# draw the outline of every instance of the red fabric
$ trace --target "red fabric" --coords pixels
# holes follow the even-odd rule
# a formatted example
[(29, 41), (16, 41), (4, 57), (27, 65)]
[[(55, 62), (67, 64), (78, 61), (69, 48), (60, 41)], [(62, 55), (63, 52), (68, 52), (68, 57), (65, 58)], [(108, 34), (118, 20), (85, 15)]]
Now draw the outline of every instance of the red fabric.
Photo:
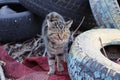
[(47, 57), (40, 57), (42, 56), (38, 57), (31, 57), (24, 60), (22, 64), (21, 64), (17, 62), (9, 56), (5, 50), (0, 46), (0, 60), (4, 61), (5, 63), (6, 61), (6, 66), (4, 67), (5, 75), (10, 78), (13, 78), (19, 80), (70, 80), (67, 69), (67, 64), (65, 63), (63, 63), (65, 70), (64, 72), (57, 72), (56, 70), (55, 75), (51, 75), (50, 77), (47, 73), (49, 69), (47, 61)]

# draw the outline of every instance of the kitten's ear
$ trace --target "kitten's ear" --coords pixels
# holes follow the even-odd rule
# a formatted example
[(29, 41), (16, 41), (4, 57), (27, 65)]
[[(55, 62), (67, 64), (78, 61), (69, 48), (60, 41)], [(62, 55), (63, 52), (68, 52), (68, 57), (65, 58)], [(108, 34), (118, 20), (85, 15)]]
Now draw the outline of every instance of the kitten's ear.
[(47, 20), (47, 24), (49, 28), (50, 27), (53, 26), (52, 22), (49, 20)]
[(70, 20), (66, 22), (66, 26), (69, 28), (70, 28), (73, 22), (73, 20)]

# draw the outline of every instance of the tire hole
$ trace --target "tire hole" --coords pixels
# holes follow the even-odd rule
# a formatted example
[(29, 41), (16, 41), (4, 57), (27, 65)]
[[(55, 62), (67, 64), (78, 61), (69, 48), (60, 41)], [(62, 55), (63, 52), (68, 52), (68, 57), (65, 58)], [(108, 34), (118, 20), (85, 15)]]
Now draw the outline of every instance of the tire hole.
[(120, 7), (120, 0), (117, 0), (117, 1)]
[[(108, 45), (110, 46), (105, 46), (104, 48), (107, 55), (109, 59), (115, 62), (120, 58), (120, 45)], [(104, 56), (104, 54), (103, 49), (101, 47), (101, 51)]]
[[(8, 7), (17, 12), (21, 12), (26, 11), (28, 10), (20, 4), (16, 3), (14, 4), (7, 4)], [(6, 6), (4, 5), (0, 5), (0, 9), (2, 6)]]

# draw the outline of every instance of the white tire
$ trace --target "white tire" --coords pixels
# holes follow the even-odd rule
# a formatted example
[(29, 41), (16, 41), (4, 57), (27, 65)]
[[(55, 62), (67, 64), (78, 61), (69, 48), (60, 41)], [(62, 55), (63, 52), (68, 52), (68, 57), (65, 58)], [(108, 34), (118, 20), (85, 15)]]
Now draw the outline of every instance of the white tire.
[(102, 40), (103, 46), (105, 46), (114, 44), (120, 45), (120, 31), (116, 29), (94, 29), (85, 32), (81, 34), (76, 38), (71, 47), (70, 51), (68, 55), (68, 69), (70, 76), (72, 80), (120, 80), (120, 65), (110, 60), (103, 55), (100, 50), (102, 48), (101, 45), (100, 41), (99, 40), (99, 36)]

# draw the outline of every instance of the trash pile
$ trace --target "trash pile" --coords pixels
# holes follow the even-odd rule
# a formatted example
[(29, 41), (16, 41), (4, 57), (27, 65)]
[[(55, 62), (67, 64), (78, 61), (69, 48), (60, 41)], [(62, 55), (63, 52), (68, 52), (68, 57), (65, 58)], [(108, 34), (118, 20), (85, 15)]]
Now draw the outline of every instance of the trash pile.
[(22, 42), (14, 42), (8, 43), (3, 45), (4, 49), (6, 49), (9, 55), (14, 59), (19, 62), (22, 62), (23, 59), (33, 56), (42, 56), (44, 52), (44, 44), (42, 40), (41, 35), (37, 35), (36, 37), (26, 41)]

